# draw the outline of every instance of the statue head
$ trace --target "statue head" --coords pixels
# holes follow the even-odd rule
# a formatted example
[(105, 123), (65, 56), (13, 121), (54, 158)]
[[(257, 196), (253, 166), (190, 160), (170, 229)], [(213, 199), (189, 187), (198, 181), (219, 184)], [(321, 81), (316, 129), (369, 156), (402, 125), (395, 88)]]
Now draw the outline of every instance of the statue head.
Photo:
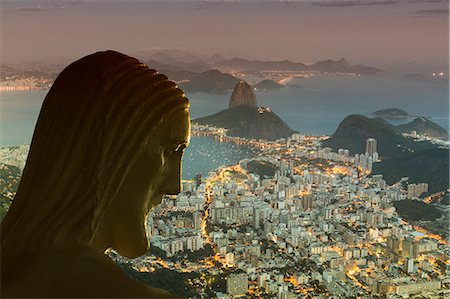
[(189, 144), (189, 103), (180, 89), (165, 76), (149, 68), (135, 59), (113, 51), (96, 53), (78, 60), (63, 70), (46, 96), (35, 129), (27, 161), (15, 199), (1, 226), (2, 261), (17, 258), (20, 254), (37, 252), (53, 247), (82, 243), (103, 250), (112, 247), (127, 257), (134, 257), (144, 254), (148, 245), (145, 232), (145, 218), (151, 207), (159, 203), (163, 194), (178, 194), (180, 190), (181, 157), (184, 149)]

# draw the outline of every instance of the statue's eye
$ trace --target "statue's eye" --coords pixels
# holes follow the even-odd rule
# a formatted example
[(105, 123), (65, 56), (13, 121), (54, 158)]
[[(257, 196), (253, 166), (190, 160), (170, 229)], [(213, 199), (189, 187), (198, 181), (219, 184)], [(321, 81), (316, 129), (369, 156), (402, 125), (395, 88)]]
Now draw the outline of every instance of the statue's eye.
[(184, 150), (185, 146), (183, 148), (183, 144), (178, 144), (176, 148), (175, 147), (174, 152), (178, 152)]
[(166, 148), (164, 152), (166, 156), (174, 155), (179, 156), (181, 156), (186, 148), (188, 146), (184, 143), (180, 143)]

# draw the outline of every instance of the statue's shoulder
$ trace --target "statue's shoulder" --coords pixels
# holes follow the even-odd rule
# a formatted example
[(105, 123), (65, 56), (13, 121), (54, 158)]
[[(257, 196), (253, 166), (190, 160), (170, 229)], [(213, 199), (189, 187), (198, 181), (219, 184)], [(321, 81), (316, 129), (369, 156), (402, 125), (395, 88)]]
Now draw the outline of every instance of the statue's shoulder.
[(25, 259), (16, 269), (12, 276), (2, 288), (2, 297), (17, 297), (90, 298), (169, 298), (170, 294), (162, 290), (151, 288), (126, 276), (124, 272), (110, 259), (105, 255), (86, 248), (72, 248), (65, 250), (59, 250), (52, 252), (48, 252)]

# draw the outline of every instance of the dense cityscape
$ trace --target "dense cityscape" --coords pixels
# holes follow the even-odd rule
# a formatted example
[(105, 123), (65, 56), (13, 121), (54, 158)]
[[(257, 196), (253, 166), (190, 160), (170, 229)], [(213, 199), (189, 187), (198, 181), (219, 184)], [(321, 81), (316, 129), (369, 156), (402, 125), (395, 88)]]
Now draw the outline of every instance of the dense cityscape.
[[(168, 196), (150, 213), (147, 224), (147, 231), (151, 246), (150, 254), (130, 261), (110, 251), (110, 256), (129, 273), (149, 274), (164, 271), (182, 274), (181, 290), (168, 289), (186, 297), (227, 298), (243, 297), (254, 298), (287, 298), (370, 297), (403, 298), (419, 294), (424, 298), (443, 298), (449, 294), (449, 259), (450, 249), (446, 232), (436, 234), (401, 218), (396, 209), (396, 203), (417, 200), (428, 203), (439, 194), (418, 198), (428, 191), (428, 183), (408, 183), (406, 177), (389, 187), (380, 175), (371, 175), (372, 165), (378, 161), (377, 140), (370, 137), (366, 142), (366, 153), (351, 156), (346, 148), (334, 152), (329, 148), (322, 148), (321, 143), (328, 136), (307, 136), (296, 133), (289, 138), (267, 141), (227, 136), (227, 129), (193, 124), (192, 136), (213, 136), (216, 140), (254, 148), (257, 155), (251, 159), (245, 159), (234, 165), (220, 167), (202, 178), (199, 174), (195, 179), (182, 181), (182, 193), (176, 196)], [(22, 171), (28, 150), (28, 145), (1, 148), (1, 165), (13, 165)], [(448, 147), (447, 143), (412, 132), (404, 137), (432, 141)], [(3, 194), (4, 198), (13, 198), (15, 192), (7, 188), (19, 182), (10, 180)], [(438, 222), (448, 223), (448, 206), (436, 204), (445, 212)]]
[[(365, 142), (365, 153), (351, 155), (348, 149), (333, 150), (322, 145), (329, 136), (309, 136), (297, 133), (274, 141), (228, 136), (228, 129), (193, 123), (191, 135), (195, 137), (212, 136), (219, 142), (227, 142), (254, 149), (255, 156), (233, 165), (219, 167), (203, 177), (199, 174), (194, 179), (182, 181), (182, 192), (176, 196), (166, 196), (161, 203), (150, 212), (147, 223), (147, 232), (151, 247), (147, 255), (133, 260), (125, 259), (113, 251), (107, 252), (129, 275), (154, 287), (164, 288), (176, 295), (194, 298), (330, 298), (365, 298), (369, 297), (402, 298), (419, 295), (423, 298), (443, 298), (449, 294), (450, 274), (448, 230), (442, 228), (448, 225), (449, 205), (442, 203), (447, 191), (430, 194), (427, 182), (410, 183), (407, 176), (392, 184), (388, 185), (381, 174), (372, 174), (373, 165), (380, 162), (378, 143), (384, 141), (369, 137)], [(15, 194), (29, 149), (28, 145), (0, 148), (2, 197), (1, 216), (5, 214)], [(437, 216), (426, 210), (422, 212), (430, 221), (414, 221), (401, 216), (406, 206), (413, 209), (415, 202), (441, 210)], [(426, 141), (448, 149), (448, 141), (423, 135), (413, 131), (402, 136), (418, 142)], [(271, 113), (270, 108), (258, 107), (257, 114)]]
[(449, 259), (450, 247), (445, 239), (403, 220), (396, 212), (395, 202), (416, 199), (429, 188), (426, 183), (404, 185), (404, 181), (388, 186), (381, 175), (370, 175), (372, 164), (377, 162), (377, 140), (367, 139), (366, 153), (351, 157), (345, 148), (335, 153), (320, 146), (322, 138), (295, 134), (290, 138), (270, 142), (224, 137), (226, 130), (205, 126), (194, 126), (193, 134), (213, 134), (219, 139), (233, 139), (237, 142), (251, 144), (260, 150), (256, 158), (242, 161), (236, 165), (223, 167), (209, 173), (208, 177), (183, 182), (182, 193), (177, 196), (167, 197), (149, 216), (147, 225), (148, 235), (152, 245), (151, 255), (135, 260), (125, 260), (111, 252), (114, 259), (139, 271), (152, 273), (167, 269), (183, 273), (197, 274), (187, 280), (187, 288), (193, 290), (192, 297), (233, 298), (243, 296), (249, 298), (328, 298), (332, 296), (343, 298), (369, 297), (404, 298), (419, 294), (424, 298), (443, 298), (449, 294)]

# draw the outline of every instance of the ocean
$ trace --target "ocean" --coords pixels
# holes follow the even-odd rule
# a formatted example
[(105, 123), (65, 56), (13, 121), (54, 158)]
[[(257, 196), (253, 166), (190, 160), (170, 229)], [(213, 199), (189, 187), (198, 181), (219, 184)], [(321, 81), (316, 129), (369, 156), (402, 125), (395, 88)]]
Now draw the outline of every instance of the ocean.
[[(432, 121), (449, 130), (449, 90), (448, 81), (437, 79), (409, 79), (399, 76), (391, 75), (389, 76), (319, 76), (293, 80), (283, 89), (273, 92), (256, 92), (258, 105), (271, 107), (291, 128), (303, 134), (316, 135), (329, 135), (333, 133), (341, 121), (349, 114), (361, 114), (370, 116), (373, 111), (389, 108), (400, 108), (413, 115), (430, 117)], [(41, 105), (47, 91), (0, 92), (0, 146), (18, 145), (30, 142)], [(183, 162), (183, 178), (193, 178), (198, 172), (205, 176), (210, 171), (222, 165), (233, 164), (244, 158), (251, 157), (253, 153), (252, 149), (232, 144), (218, 142), (211, 138), (196, 137), (191, 139), (191, 146), (187, 149)], [(223, 95), (213, 95), (199, 92), (186, 94), (191, 102), (191, 115), (193, 119), (209, 115), (227, 108), (231, 91)], [(413, 119), (393, 121), (396, 125)]]
[[(372, 113), (378, 110), (389, 108), (401, 108), (411, 115), (426, 116), (444, 128), (449, 130), (449, 90), (448, 81), (427, 79), (420, 80), (408, 79), (393, 75), (391, 76), (363, 76), (359, 77), (347, 76), (320, 76), (294, 80), (288, 83), (299, 87), (287, 87), (275, 92), (256, 92), (257, 101), (258, 105), (271, 107), (274, 112), (278, 115), (293, 129), (303, 134), (316, 135), (329, 135), (333, 134), (340, 122), (350, 114), (362, 114), (370, 117)], [(230, 95), (212, 95), (204, 93), (187, 94), (192, 103), (191, 115), (193, 119), (211, 114), (227, 108)], [(413, 119), (390, 121), (396, 124), (405, 123)]]
[(255, 152), (252, 148), (244, 145), (239, 145), (232, 143), (215, 141), (212, 136), (208, 136), (204, 137), (192, 137), (190, 146), (186, 150), (183, 157), (182, 166), (182, 175), (183, 179), (189, 179), (194, 178), (198, 173), (205, 177), (209, 171), (216, 169), (222, 166), (235, 164), (241, 160), (246, 158), (250, 158), (254, 156)]

